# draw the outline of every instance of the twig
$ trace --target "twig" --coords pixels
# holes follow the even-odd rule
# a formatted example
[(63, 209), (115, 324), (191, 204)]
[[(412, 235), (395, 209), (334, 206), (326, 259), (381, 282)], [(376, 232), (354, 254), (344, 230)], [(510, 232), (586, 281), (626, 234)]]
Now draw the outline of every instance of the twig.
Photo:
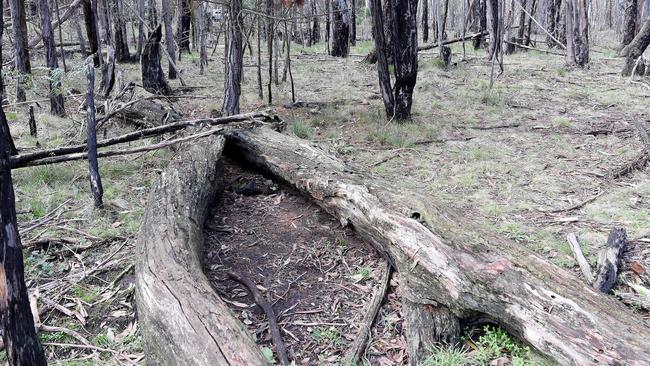
[(470, 126), (456, 125), (454, 126), (455, 128), (468, 129), (485, 130), (500, 129), (515, 128), (520, 126), (520, 123), (512, 123), (510, 124), (499, 125), (477, 126)]
[(391, 274), (391, 268), (389, 262), (384, 262), (383, 271), (383, 275), (379, 286), (375, 291), (367, 307), (367, 311), (360, 329), (354, 341), (350, 347), (346, 355), (344, 364), (351, 365), (357, 363), (365, 352), (367, 342), (370, 335), (371, 328), (376, 318), (384, 298), (385, 298), (387, 291)]
[(551, 211), (545, 211), (543, 212), (550, 213), (555, 213), (566, 212), (575, 210), (579, 209), (583, 207), (587, 204), (592, 202), (593, 201), (597, 198), (604, 194), (604, 191), (602, 191), (597, 194), (589, 198), (570, 207), (566, 208), (550, 210)]
[(287, 353), (286, 347), (282, 338), (276, 317), (272, 307), (259, 291), (254, 282), (231, 271), (227, 272), (231, 278), (247, 287), (251, 293), (255, 302), (265, 313), (268, 319), (270, 332), (280, 360), (283, 365), (289, 365), (290, 363)]
[(578, 264), (585, 278), (590, 285), (595, 281), (589, 264), (583, 254), (580, 246), (574, 233), (570, 233), (567, 235), (567, 239), (570, 245), (571, 249)]

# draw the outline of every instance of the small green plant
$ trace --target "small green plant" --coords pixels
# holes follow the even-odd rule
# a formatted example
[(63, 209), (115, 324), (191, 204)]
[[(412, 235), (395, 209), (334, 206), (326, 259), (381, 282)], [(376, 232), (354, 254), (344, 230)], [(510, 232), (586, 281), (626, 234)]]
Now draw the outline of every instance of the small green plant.
[(524, 230), (520, 224), (516, 223), (508, 223), (501, 227), (499, 231), (504, 234), (505, 234), (510, 238), (518, 242), (522, 242), (530, 240), (529, 234)]
[(431, 65), (435, 68), (442, 69), (446, 69), (447, 67), (445, 64), (444, 60), (438, 57), (436, 57), (431, 60)]
[(338, 346), (342, 345), (343, 341), (341, 339), (340, 333), (336, 328), (332, 327), (324, 328), (326, 327), (316, 327), (312, 332), (312, 336), (319, 344), (326, 345)]
[(301, 121), (295, 121), (292, 127), (293, 132), (296, 136), (300, 138), (305, 139), (311, 138), (312, 134), (313, 136), (313, 131), (311, 127), (305, 123)]
[(558, 127), (567, 128), (571, 126), (571, 122), (568, 118), (564, 117), (558, 117), (554, 118), (554, 124), (558, 126)]
[(350, 278), (356, 283), (364, 281), (369, 278), (372, 272), (370, 268), (368, 267), (362, 267), (357, 270), (357, 272)]
[(515, 365), (530, 365), (535, 364), (530, 361), (531, 357), (531, 352), (529, 348), (512, 339), (506, 331), (498, 327), (488, 325), (483, 328), (484, 334), (480, 336), (476, 343), (479, 349), (476, 359), (483, 364), (487, 364), (492, 360), (505, 355), (509, 357)]
[(430, 350), (431, 354), (418, 366), (461, 366), (471, 364), (473, 364), (472, 358), (468, 353), (466, 349), (458, 349), (449, 347), (435, 346)]

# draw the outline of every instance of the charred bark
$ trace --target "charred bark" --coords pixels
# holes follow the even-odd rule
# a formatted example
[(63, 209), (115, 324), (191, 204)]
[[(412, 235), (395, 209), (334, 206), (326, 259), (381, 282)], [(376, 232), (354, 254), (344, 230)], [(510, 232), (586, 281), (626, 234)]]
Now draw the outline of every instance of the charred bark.
[(83, 0), (83, 11), (87, 37), (88, 39), (90, 51), (93, 56), (94, 66), (101, 66), (103, 62), (103, 58), (102, 58), (99, 40), (99, 35), (97, 27), (97, 20), (95, 0)]
[(623, 35), (621, 45), (621, 49), (625, 48), (628, 44), (632, 42), (636, 34), (637, 29), (638, 7), (638, 0), (626, 0), (625, 5), (623, 27)]
[(115, 59), (119, 62), (126, 62), (131, 60), (130, 51), (128, 45), (128, 37), (126, 29), (126, 24), (124, 20), (125, 15), (123, 9), (122, 0), (112, 0), (111, 13), (114, 20), (114, 41)]
[(177, 34), (179, 50), (179, 54), (183, 52), (190, 53), (190, 37), (191, 17), (190, 0), (179, 0), (179, 10), (177, 28)]
[[(0, 252), (0, 309), (2, 316), (4, 345), (7, 352), (7, 360), (9, 365), (24, 365), (43, 366), (47, 365), (46, 358), (37, 338), (26, 285), (24, 277), (24, 268), (22, 247), (16, 219), (15, 199), (10, 166), (6, 143), (9, 136), (5, 135), (4, 129), (0, 129), (0, 222), (2, 226), (0, 233), (0, 242), (3, 248)], [(0, 123), (7, 120), (2, 106), (0, 103)]]
[(429, 34), (429, 23), (428, 12), (429, 14), (428, 4), (429, 0), (422, 0), (422, 12), (421, 21), (422, 35), (422, 39), (423, 43), (424, 43), (428, 42)]
[(28, 45), (27, 23), (24, 0), (9, 0), (11, 15), (14, 40), (13, 40), (15, 55), (15, 64), (17, 73), (16, 96), (18, 102), (22, 102), (26, 101), (25, 87), (31, 74), (31, 68)]
[(350, 15), (348, 9), (347, 0), (327, 0), (332, 1), (333, 7), (333, 19), (332, 44), (331, 55), (337, 57), (347, 57), (349, 52), (350, 19)]
[[(17, 153), (7, 120), (2, 107), (5, 103), (4, 87), (2, 87), (0, 97), (0, 133), (1, 137), (0, 137), (4, 152), (8, 155), (16, 155)], [(4, 29), (4, 17), (0, 16), (0, 85), (4, 85), (4, 73), (2, 67), (2, 49)], [(0, 15), (5, 14), (4, 13), (4, 2), (0, 0)]]
[(228, 48), (227, 61), (227, 72), (225, 85), (224, 100), (222, 109), (223, 115), (229, 115), (238, 114), (240, 109), (239, 102), (241, 91), (241, 83), (243, 63), (242, 40), (242, 27), (241, 0), (231, 0), (229, 4)]
[(45, 48), (46, 64), (50, 73), (50, 111), (53, 115), (62, 116), (66, 115), (64, 104), (64, 100), (61, 88), (61, 72), (60, 72), (57, 58), (53, 31), (51, 27), (50, 14), (47, 0), (37, 0), (37, 5), (39, 9), (44, 48)]
[(643, 365), (650, 357), (650, 325), (618, 301), (597, 291), (571, 273), (545, 261), (519, 244), (503, 238), (458, 213), (432, 196), (393, 190), (391, 184), (351, 169), (344, 163), (308, 142), (263, 129), (237, 131), (227, 135), (229, 151), (310, 197), (320, 206), (343, 223), (351, 226), (389, 260), (401, 277), (409, 300), (422, 305), (445, 306), (459, 319), (468, 320), (484, 317), (500, 325), (539, 351), (561, 364), (618, 364)]
[(249, 334), (225, 303), (219, 298), (202, 270), (203, 242), (203, 225), (208, 214), (209, 205), (223, 188), (222, 168), (219, 161), (224, 144), (223, 137), (211, 137), (198, 144), (193, 144), (180, 156), (173, 159), (166, 173), (161, 175), (150, 196), (137, 241), (136, 284), (136, 299), (148, 365), (224, 365), (243, 366), (268, 364)]
[(96, 123), (95, 118), (94, 93), (94, 86), (95, 82), (94, 69), (93, 65), (88, 64), (87, 67), (87, 91), (86, 95), (87, 117), (87, 145), (89, 169), (90, 188), (93, 195), (95, 208), (103, 208), (103, 189), (99, 172), (97, 153)]
[(156, 94), (167, 95), (171, 94), (171, 90), (164, 75), (160, 62), (161, 56), (160, 43), (162, 36), (162, 32), (161, 25), (158, 25), (155, 29), (149, 36), (143, 50), (140, 61), (143, 86), (147, 91)]
[(413, 91), (417, 80), (417, 71), (418, 67), (417, 60), (418, 47), (417, 30), (417, 0), (389, 0), (391, 14), (390, 19), (392, 56), (395, 72), (395, 82), (393, 86), (394, 94), (394, 110), (393, 117), (399, 121), (410, 119), (411, 114), (412, 98)]

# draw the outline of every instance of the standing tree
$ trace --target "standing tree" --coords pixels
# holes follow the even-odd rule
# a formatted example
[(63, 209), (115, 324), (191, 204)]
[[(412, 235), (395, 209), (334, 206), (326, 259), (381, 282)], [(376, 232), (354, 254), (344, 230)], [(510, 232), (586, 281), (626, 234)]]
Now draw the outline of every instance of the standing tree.
[(24, 87), (31, 73), (31, 67), (28, 49), (28, 39), (26, 18), (25, 5), (25, 0), (9, 0), (14, 38), (13, 42), (15, 53), (15, 60), (16, 70), (18, 74), (18, 81), (16, 87), (16, 95), (18, 103), (26, 101), (26, 96)]
[(228, 11), (229, 18), (228, 33), (227, 72), (225, 84), (224, 100), (222, 109), (223, 115), (229, 115), (238, 114), (240, 110), (239, 102), (241, 91), (241, 83), (243, 62), (242, 41), (242, 29), (241, 0), (230, 0)]
[(557, 17), (560, 10), (562, 0), (547, 0), (545, 11), (545, 15), (546, 29), (548, 33), (546, 37), (546, 42), (548, 47), (551, 48), (558, 46), (555, 40), (557, 33)]
[(650, 18), (647, 18), (644, 22), (642, 28), (630, 43), (621, 50), (620, 55), (626, 58), (626, 61), (622, 73), (623, 76), (630, 76), (637, 60), (643, 55), (650, 43)]
[(145, 0), (137, 0), (138, 22), (138, 29), (137, 50), (137, 54), (138, 59), (141, 54), (144, 43), (145, 37), (145, 26), (144, 22), (145, 18)]
[(86, 28), (87, 37), (89, 42), (90, 51), (93, 56), (94, 66), (100, 66), (103, 62), (99, 40), (99, 36), (97, 24), (96, 0), (83, 0), (83, 8), (84, 20)]
[[(1, 225), (0, 236), (0, 242), (2, 246), (0, 253), (0, 310), (2, 315), (3, 335), (4, 344), (7, 351), (7, 360), (10, 365), (19, 365), (42, 366), (47, 365), (44, 353), (37, 338), (26, 285), (24, 279), (24, 268), (22, 247), (16, 219), (15, 198), (13, 188), (7, 142), (12, 138), (7, 135), (8, 129), (0, 128), (0, 221)], [(7, 122), (3, 108), (0, 103), (0, 126), (6, 126)]]
[(638, 0), (625, 0), (625, 5), (623, 27), (623, 35), (621, 45), (621, 50), (625, 48), (634, 38), (636, 34), (637, 27), (638, 9)]
[[(2, 136), (0, 139), (4, 140), (4, 148), (3, 148), (8, 155), (16, 155), (17, 151), (10, 133), (10, 129), (6, 117), (4, 117), (4, 112), (2, 112), (0, 120), (0, 133)], [(4, 78), (1, 71), (2, 69), (2, 42), (4, 30), (4, 17), (0, 16), (0, 86), (2, 86), (0, 89), (0, 107), (5, 104), (5, 99)], [(0, 0), (0, 15), (4, 14), (4, 2)]]
[(422, 0), (422, 14), (421, 18), (422, 36), (423, 43), (424, 43), (428, 42), (429, 32), (429, 20), (428, 15), (429, 11), (428, 8), (428, 4), (429, 0)]
[(499, 18), (499, 0), (486, 0), (486, 7), (487, 25), (489, 36), (488, 55), (488, 59), (492, 60), (495, 57), (499, 54), (501, 45), (500, 40), (499, 29), (500, 29), (499, 25), (501, 20)]
[(191, 15), (191, 11), (190, 0), (179, 0), (179, 10), (177, 26), (177, 35), (179, 50), (179, 54), (184, 51), (190, 54), (190, 37)]
[(91, 62), (86, 62), (87, 72), (87, 91), (86, 95), (87, 117), (87, 145), (90, 183), (90, 187), (93, 194), (95, 207), (99, 208), (103, 208), (103, 189), (99, 170), (97, 152), (96, 119), (95, 121), (94, 90), (94, 84), (95, 80), (94, 73), (94, 68)]
[(351, 0), (351, 9), (350, 30), (349, 38), (351, 46), (355, 46), (356, 44), (357, 31), (356, 26), (356, 0)]
[(168, 95), (171, 94), (171, 90), (166, 80), (160, 63), (161, 55), (161, 50), (160, 43), (162, 36), (162, 31), (160, 23), (154, 31), (150, 33), (144, 46), (140, 61), (141, 65), (141, 69), (142, 81), (144, 89), (154, 94)]
[(54, 34), (51, 26), (49, 8), (46, 0), (37, 0), (41, 21), (41, 28), (46, 58), (46, 63), (50, 73), (50, 110), (52, 114), (59, 116), (65, 116), (64, 98), (61, 89), (61, 70), (59, 69), (55, 46)]
[(566, 26), (566, 40), (567, 44), (566, 59), (567, 66), (578, 66), (582, 68), (587, 67), (589, 60), (589, 34), (588, 7), (585, 0), (566, 0), (565, 8)]
[(128, 37), (126, 29), (126, 23), (124, 19), (124, 15), (122, 1), (124, 0), (111, 0), (111, 13), (114, 20), (114, 41), (115, 57), (118, 62), (124, 62), (130, 60), (130, 53), (128, 45)]
[[(387, 117), (391, 119), (404, 120), (410, 118), (411, 112), (413, 90), (415, 86), (417, 77), (417, 54), (418, 50), (417, 35), (417, 0), (387, 0), (389, 3), (387, 8), (390, 13), (384, 18), (381, 0), (371, 0), (372, 24), (375, 47), (377, 55), (377, 64), (380, 87)], [(388, 56), (390, 53), (395, 71), (395, 85), (391, 87)], [(390, 20), (387, 29), (390, 29), (391, 47), (388, 48), (384, 31), (386, 18)]]
[[(161, 10), (162, 12), (162, 16), (165, 29), (165, 39), (169, 60), (175, 61), (175, 56), (176, 52), (175, 43), (172, 27), (172, 17), (170, 8), (169, 4), (169, 0), (162, 0), (161, 2), (162, 6)], [(176, 79), (176, 70), (170, 62), (168, 69), (168, 75), (169, 79)]]
[(347, 57), (349, 50), (350, 19), (350, 13), (349, 15), (347, 0), (330, 0), (334, 3), (333, 10), (333, 37), (331, 55), (337, 57)]

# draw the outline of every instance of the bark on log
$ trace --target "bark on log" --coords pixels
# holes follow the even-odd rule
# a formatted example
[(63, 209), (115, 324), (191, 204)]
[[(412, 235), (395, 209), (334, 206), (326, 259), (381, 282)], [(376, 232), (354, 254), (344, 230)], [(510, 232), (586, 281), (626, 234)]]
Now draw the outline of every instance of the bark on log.
[(627, 244), (626, 230), (622, 228), (612, 228), (609, 235), (605, 248), (599, 253), (597, 273), (594, 284), (593, 284), (595, 288), (604, 293), (608, 293), (613, 287), (617, 281), (619, 270), (619, 266), (621, 258)]
[(142, 329), (147, 363), (154, 365), (268, 365), (264, 357), (246, 330), (212, 288), (202, 269), (203, 224), (207, 215), (209, 203), (223, 187), (222, 169), (219, 162), (224, 143), (223, 137), (210, 137), (197, 144), (192, 145), (188, 151), (175, 159), (151, 193), (137, 242), (136, 285), (136, 297), (139, 319)]
[(414, 303), (445, 306), (461, 319), (470, 319), (481, 316), (497, 323), (544, 354), (562, 364), (624, 363), (628, 365), (645, 365), (650, 357), (650, 326), (618, 301), (600, 293), (568, 272), (545, 261), (516, 243), (498, 236), (443, 206), (433, 197), (397, 193), (379, 179), (361, 174), (307, 142), (264, 129), (238, 131), (227, 135), (229, 147), (234, 153), (309, 196), (319, 205), (343, 223), (350, 225), (390, 260), (401, 276), (404, 296)]

